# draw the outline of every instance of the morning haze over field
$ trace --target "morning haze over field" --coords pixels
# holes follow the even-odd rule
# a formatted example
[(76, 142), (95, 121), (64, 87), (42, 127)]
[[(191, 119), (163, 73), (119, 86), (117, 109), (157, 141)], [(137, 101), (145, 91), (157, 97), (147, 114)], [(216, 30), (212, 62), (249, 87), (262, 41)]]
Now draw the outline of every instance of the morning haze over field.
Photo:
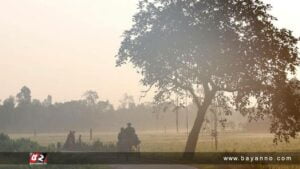
[[(51, 164), (82, 164), (74, 166), (48, 165), (53, 169), (65, 168), (74, 169), (163, 169), (167, 168), (178, 169), (279, 169), (291, 166), (273, 165), (265, 160), (238, 166), (236, 161), (227, 162), (223, 159), (228, 153), (255, 156), (275, 155), (280, 156), (280, 160), (273, 164), (300, 164), (300, 144), (299, 140), (300, 124), (300, 59), (299, 55), (300, 27), (300, 1), (288, 0), (95, 0), (0, 0), (0, 169), (11, 169), (5, 164), (15, 164), (25, 154), (27, 160), (28, 154), (20, 153), (17, 160), (14, 155), (20, 152), (37, 152), (30, 154), (30, 162), (34, 163), (42, 151), (60, 155), (57, 161)], [(128, 155), (139, 157), (147, 157), (148, 163), (144, 161), (140, 164), (165, 162), (164, 157), (171, 159), (171, 164), (179, 164), (177, 160), (184, 160), (186, 165), (147, 166), (121, 165), (109, 165), (114, 163), (123, 164), (118, 155), (123, 155), (128, 163)], [(114, 162), (101, 166), (84, 166), (83, 164), (104, 164), (98, 160), (104, 157)], [(117, 156), (117, 160), (106, 157), (110, 153)], [(297, 160), (291, 161), (286, 160), (289, 155)], [(147, 152), (154, 152), (154, 157), (147, 156)], [(17, 166), (23, 169), (29, 169), (31, 166)]]
[[(139, 84), (140, 77), (130, 65), (115, 68), (115, 58), (122, 39), (121, 36), (124, 30), (129, 29), (132, 23), (132, 15), (136, 12), (137, 0), (86, 0), (82, 1), (78, 0), (29, 0), (25, 1), (13, 0), (8, 1), (0, 1), (0, 50), (0, 75), (1, 87), (0, 98), (2, 101), (10, 95), (15, 95), (23, 85), (27, 85), (32, 91), (32, 97), (39, 99), (43, 99), (49, 94), (53, 95), (53, 101), (66, 101), (74, 99), (80, 99), (83, 93), (87, 90), (91, 89), (97, 91), (101, 100), (109, 99), (114, 105), (120, 105), (119, 101), (125, 93), (135, 96), (135, 101), (139, 101), (140, 92), (146, 88)], [(300, 36), (300, 23), (295, 20), (300, 17), (300, 13), (298, 7), (300, 2), (292, 0), (285, 1), (269, 0), (264, 0), (273, 6), (271, 13), (280, 20), (275, 23), (280, 27), (285, 27), (294, 31), (294, 36)], [(141, 101), (150, 101), (151, 97)], [(297, 77), (300, 78), (300, 72)]]

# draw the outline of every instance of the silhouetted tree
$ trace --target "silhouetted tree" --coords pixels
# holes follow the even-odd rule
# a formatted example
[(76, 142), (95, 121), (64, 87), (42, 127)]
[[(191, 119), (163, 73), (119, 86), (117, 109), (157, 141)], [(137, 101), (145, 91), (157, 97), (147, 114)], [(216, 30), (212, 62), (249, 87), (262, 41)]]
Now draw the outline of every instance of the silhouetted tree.
[(3, 105), (0, 106), (0, 129), (6, 129), (11, 122), (12, 122), (13, 114), (15, 106), (15, 100), (13, 96), (11, 96), (3, 101)]
[(21, 91), (16, 95), (18, 106), (25, 105), (27, 105), (31, 103), (31, 91), (27, 86), (23, 86), (21, 89)]
[(96, 91), (89, 90), (87, 91), (83, 94), (83, 98), (84, 97), (87, 104), (90, 105), (95, 105), (97, 101), (99, 98), (99, 97)]
[(52, 105), (52, 96), (50, 95), (49, 94), (45, 100), (44, 98), (43, 105), (47, 107), (51, 105)]
[[(138, 104), (134, 104), (133, 99), (129, 99), (127, 108), (114, 109), (113, 105), (107, 100), (97, 100), (95, 105), (87, 104), (86, 100), (73, 100), (69, 101), (52, 103), (52, 97), (48, 96), (42, 103), (37, 99), (32, 99), (31, 104), (21, 105), (16, 105), (13, 97), (5, 99), (0, 106), (0, 131), (9, 132), (32, 132), (35, 134), (45, 132), (63, 132), (67, 129), (82, 131), (88, 131), (91, 127), (95, 131), (114, 131), (118, 130), (121, 124), (125, 124), (129, 121), (131, 122), (140, 129), (145, 130), (151, 130), (155, 128), (159, 128), (160, 124), (173, 126), (174, 122), (174, 113), (172, 109), (166, 110), (159, 116), (164, 118), (156, 118), (153, 115), (153, 104), (146, 103)], [(176, 107), (173, 103), (171, 107)]]
[(120, 99), (120, 108), (124, 108), (123, 109), (127, 108), (131, 108), (135, 107), (135, 104), (133, 96), (131, 96), (126, 93), (125, 93), (122, 99), (121, 101)]
[(107, 100), (105, 101), (98, 101), (97, 105), (97, 109), (102, 111), (103, 112), (109, 112), (114, 111), (114, 108), (112, 104)]
[[(267, 12), (271, 7), (258, 0), (166, 0), (162, 1), (158, 0), (139, 0), (138, 13), (134, 15), (132, 28), (124, 32), (124, 37), (117, 55), (117, 67), (130, 61), (143, 76), (142, 84), (150, 88), (154, 86), (156, 91), (155, 100), (160, 101), (171, 99), (174, 94), (182, 95), (187, 91), (192, 98), (197, 107), (197, 115), (186, 144), (185, 152), (194, 152), (197, 144), (198, 137), (206, 112), (214, 99), (219, 99), (223, 106), (233, 104), (241, 113), (246, 114), (251, 118), (262, 118), (267, 114), (272, 120), (271, 132), (276, 134), (274, 141), (288, 140), (289, 136), (295, 137), (296, 133), (299, 129), (299, 105), (291, 90), (291, 85), (287, 84), (287, 73), (295, 74), (295, 67), (300, 64), (296, 45), (298, 41), (289, 30), (276, 28), (271, 21), (276, 19)], [(247, 111), (251, 103), (250, 98), (256, 99), (256, 109), (255, 113)], [(202, 93), (196, 92), (200, 89)]]

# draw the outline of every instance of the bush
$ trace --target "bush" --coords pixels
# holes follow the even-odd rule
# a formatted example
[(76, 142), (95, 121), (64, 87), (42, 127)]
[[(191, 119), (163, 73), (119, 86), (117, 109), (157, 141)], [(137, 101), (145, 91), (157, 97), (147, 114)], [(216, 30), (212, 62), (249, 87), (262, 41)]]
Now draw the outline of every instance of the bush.
[[(40, 146), (37, 142), (34, 142), (29, 139), (27, 139), (23, 138), (14, 140), (9, 138), (9, 136), (5, 134), (1, 133), (0, 134), (0, 152), (24, 152), (45, 151), (55, 151), (55, 145), (51, 144), (47, 147)], [(13, 169), (11, 168), (18, 169), (29, 169), (33, 168), (40, 169), (46, 169), (44, 168), (51, 169), (99, 169), (104, 168), (102, 169), (107, 169), (107, 167), (105, 166), (85, 165), (81, 166), (75, 165), (77, 166), (69, 165), (56, 165), (38, 166), (34, 166), (34, 167), (26, 165), (0, 165), (0, 169)], [(84, 142), (84, 145), (91, 148), (92, 150), (92, 146), (86, 145)]]
[(0, 136), (0, 152), (24, 152), (41, 151), (45, 151), (49, 150), (45, 147), (41, 146), (36, 142), (34, 142), (29, 139), (27, 139), (23, 138), (14, 140), (9, 138), (9, 136), (5, 134), (1, 133)]
[(12, 140), (8, 137), (9, 136), (2, 133), (0, 135), (0, 152), (6, 152), (13, 151), (14, 149), (14, 144), (13, 140)]

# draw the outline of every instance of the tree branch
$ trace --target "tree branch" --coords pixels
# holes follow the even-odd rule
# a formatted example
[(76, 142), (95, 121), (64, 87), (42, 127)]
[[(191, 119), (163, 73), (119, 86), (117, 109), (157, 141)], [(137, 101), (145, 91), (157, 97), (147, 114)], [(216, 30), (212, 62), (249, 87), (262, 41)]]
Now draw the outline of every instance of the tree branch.
[(155, 84), (156, 83), (152, 83), (149, 87), (149, 88), (143, 91), (140, 91), (144, 94), (141, 96), (140, 97), (141, 100), (143, 98), (146, 97), (147, 94), (152, 88)]
[(181, 83), (176, 80), (178, 79), (171, 79), (173, 82), (175, 86), (179, 87), (184, 90), (188, 91), (192, 96), (198, 107), (201, 107), (201, 103), (198, 96), (196, 94), (193, 88), (191, 87), (186, 86), (181, 84)]

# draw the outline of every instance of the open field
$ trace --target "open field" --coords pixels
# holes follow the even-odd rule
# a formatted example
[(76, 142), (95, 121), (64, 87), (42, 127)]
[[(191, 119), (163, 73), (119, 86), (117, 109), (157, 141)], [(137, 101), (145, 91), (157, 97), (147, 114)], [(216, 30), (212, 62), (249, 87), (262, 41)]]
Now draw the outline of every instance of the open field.
[[(269, 151), (285, 152), (300, 151), (300, 139), (291, 139), (289, 143), (280, 143), (276, 145), (272, 143), (273, 138), (273, 134), (253, 133), (222, 133), (219, 137), (219, 147), (218, 151), (241, 152), (271, 152)], [(183, 151), (187, 137), (186, 133), (177, 133), (173, 131), (168, 131), (167, 133), (150, 131), (148, 132), (137, 132), (142, 142), (141, 147), (141, 151), (148, 152), (179, 152)], [(26, 134), (9, 134), (10, 137), (15, 138), (29, 138), (45, 146), (50, 144), (59, 142), (63, 143), (67, 137), (67, 133), (39, 133), (34, 137), (32, 133)], [(285, 169), (296, 169), (300, 168), (299, 166), (292, 166), (274, 165), (270, 166), (266, 165), (259, 166), (241, 165), (195, 165), (188, 167), (184, 167), (182, 166), (182, 169), (189, 168), (214, 169)], [(216, 151), (213, 145), (212, 138), (208, 135), (200, 134), (197, 151), (202, 152), (211, 152)], [(115, 143), (117, 139), (117, 133), (103, 133), (95, 132), (94, 137), (92, 141), (98, 140), (98, 139), (106, 143)], [(176, 168), (181, 168), (178, 166), (161, 166), (163, 167), (155, 166), (143, 166), (123, 165), (117, 166), (113, 165), (111, 166), (106, 166), (103, 168), (123, 169), (127, 168), (138, 169), (148, 169), (157, 168), (162, 169), (167, 167)], [(84, 142), (91, 142), (89, 139), (89, 133), (79, 132), (76, 135), (77, 139), (80, 133)]]
[[(273, 134), (265, 134), (261, 133), (257, 134), (251, 133), (222, 133), (219, 137), (219, 147), (218, 151), (241, 152), (252, 152), (285, 151), (300, 151), (300, 138), (296, 139), (291, 139), (289, 143), (280, 143), (276, 146), (273, 142)], [(167, 132), (167, 134), (160, 132), (138, 132), (138, 134), (142, 143), (141, 146), (141, 151), (152, 152), (179, 152), (183, 151), (187, 137), (186, 133)], [(46, 146), (50, 144), (59, 142), (64, 143), (68, 133), (40, 133), (35, 136), (31, 133), (27, 134), (8, 134), (12, 138), (29, 138), (34, 141), (36, 141), (40, 144)], [(202, 134), (201, 133), (198, 142), (197, 151), (202, 152), (211, 152), (216, 151), (213, 145), (213, 142), (211, 136)], [(98, 139), (106, 143), (115, 143), (117, 139), (117, 133), (99, 133), (95, 132), (94, 134), (93, 141), (98, 140)], [(82, 136), (82, 141), (87, 142), (91, 142), (89, 139), (89, 133), (79, 132), (76, 135), (77, 139), (80, 133)]]

